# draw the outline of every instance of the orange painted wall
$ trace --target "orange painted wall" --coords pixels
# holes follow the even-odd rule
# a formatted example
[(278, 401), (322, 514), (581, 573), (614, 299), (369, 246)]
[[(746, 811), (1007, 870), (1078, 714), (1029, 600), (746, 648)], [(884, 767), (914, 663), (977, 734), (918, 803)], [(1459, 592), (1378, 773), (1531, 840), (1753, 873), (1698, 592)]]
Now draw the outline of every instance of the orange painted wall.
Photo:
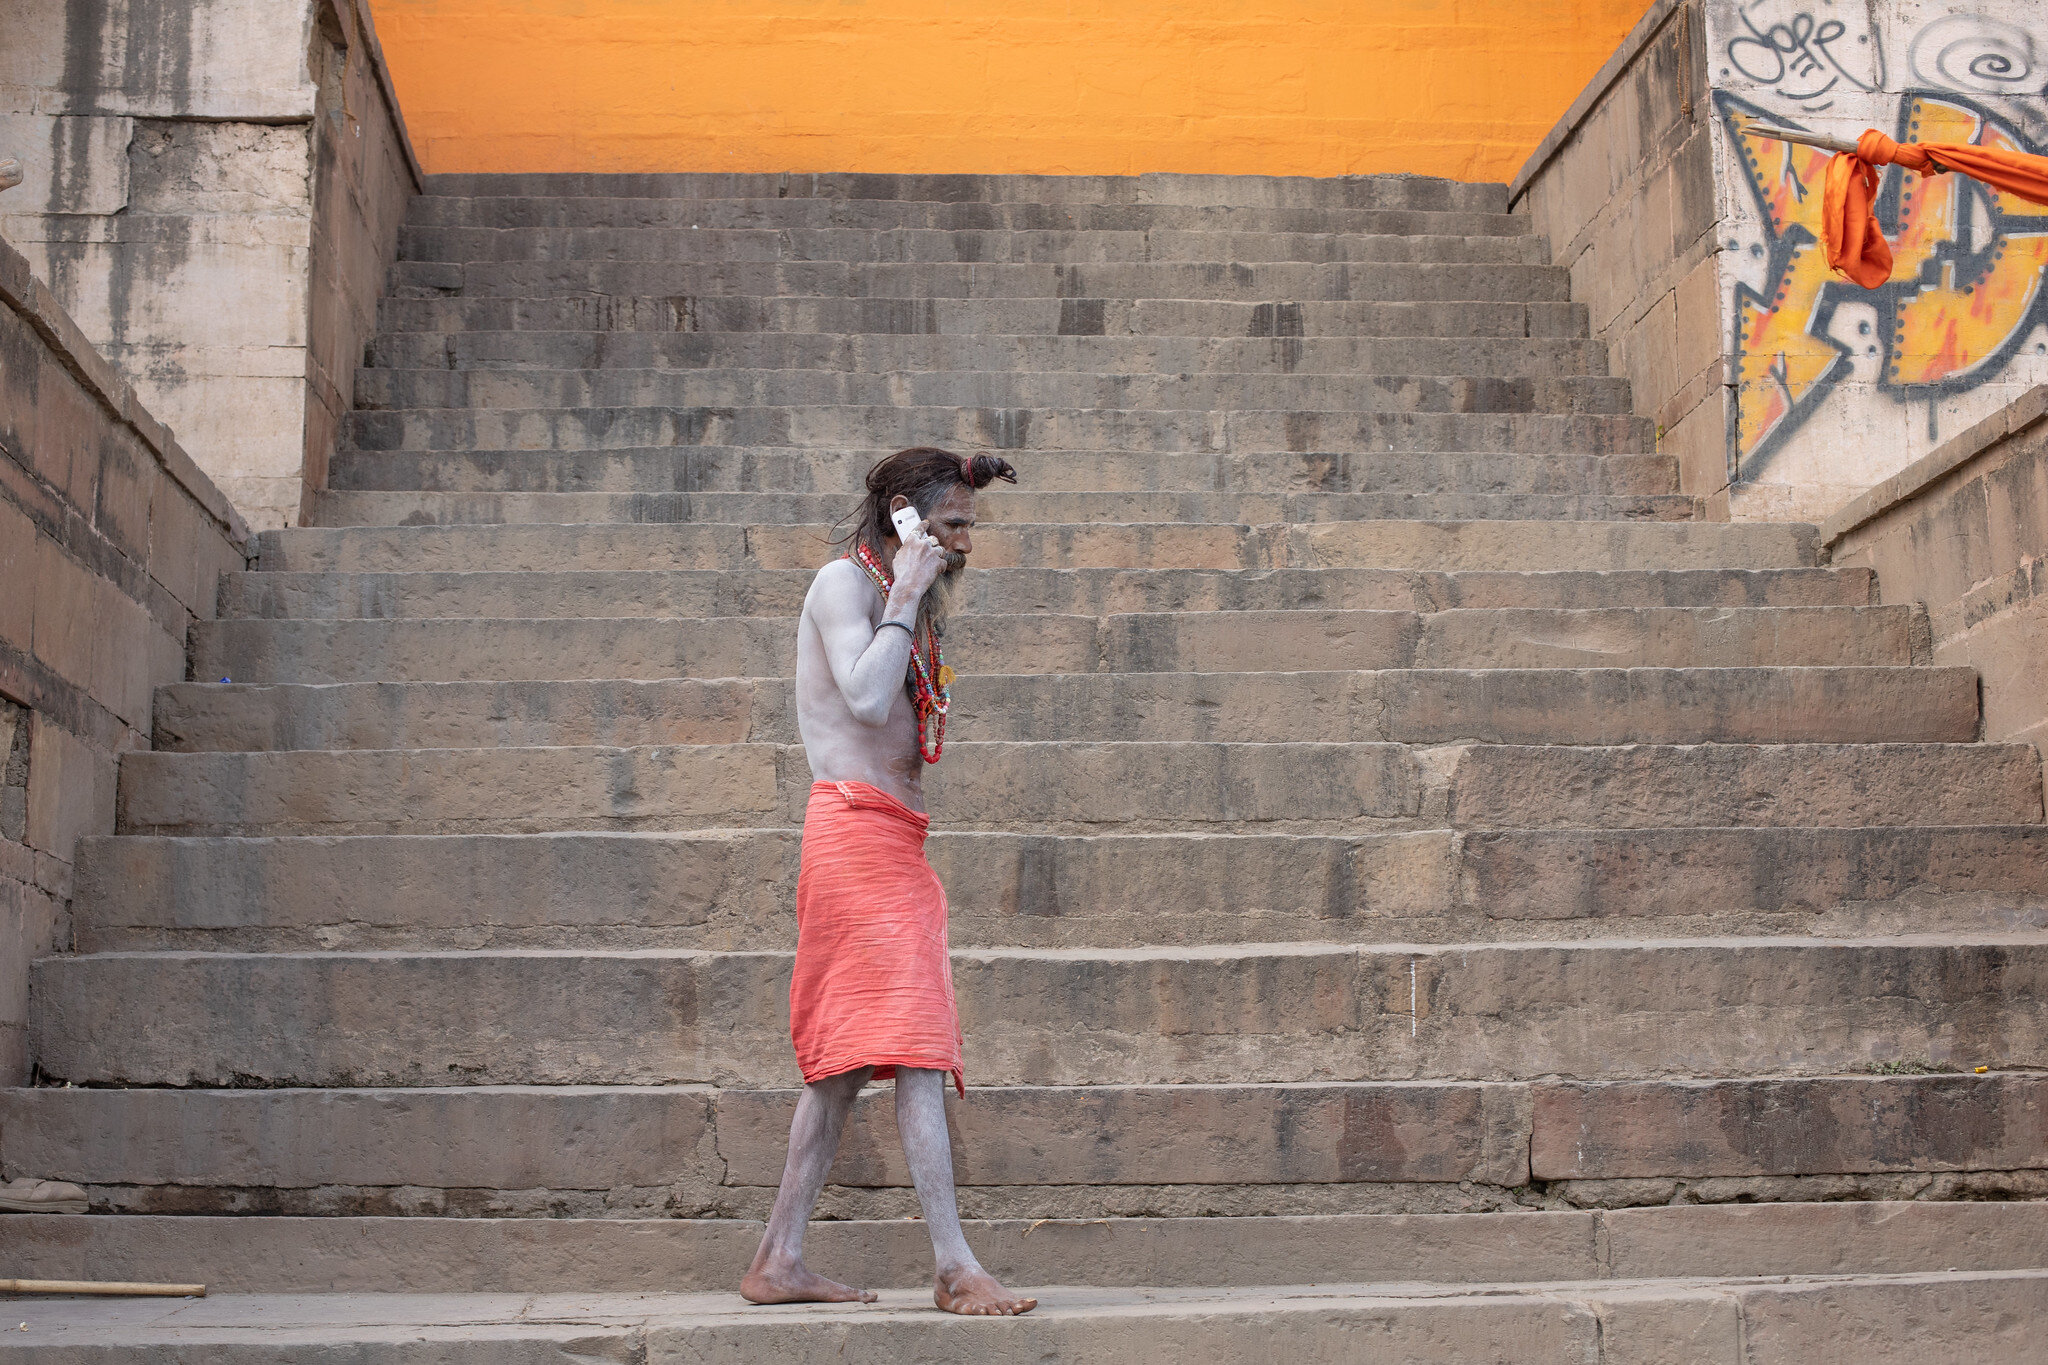
[(417, 149), (428, 171), (686, 170), (1076, 173), (1199, 172), (1324, 175), (1402, 171), (1490, 181), (1509, 178), (1643, 12), (1645, 0), (473, 0), (371, 0), (380, 36)]

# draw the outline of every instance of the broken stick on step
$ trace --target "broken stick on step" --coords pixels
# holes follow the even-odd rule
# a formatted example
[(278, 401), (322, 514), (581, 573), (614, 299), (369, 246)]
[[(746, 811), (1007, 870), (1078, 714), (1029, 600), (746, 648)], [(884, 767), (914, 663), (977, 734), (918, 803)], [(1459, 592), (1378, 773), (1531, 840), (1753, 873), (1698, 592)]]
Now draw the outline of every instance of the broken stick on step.
[(205, 1284), (168, 1284), (164, 1283), (18, 1279), (0, 1279), (0, 1293), (96, 1296), (136, 1296), (205, 1297), (207, 1290)]

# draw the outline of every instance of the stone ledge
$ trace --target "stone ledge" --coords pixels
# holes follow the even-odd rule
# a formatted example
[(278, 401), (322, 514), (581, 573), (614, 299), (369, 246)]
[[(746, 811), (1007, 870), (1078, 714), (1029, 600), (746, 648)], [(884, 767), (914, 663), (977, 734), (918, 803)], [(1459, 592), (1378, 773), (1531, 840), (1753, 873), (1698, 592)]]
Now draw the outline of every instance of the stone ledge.
[[(2048, 1243), (2048, 1202), (1883, 1201), (1656, 1207), (1619, 1210), (1319, 1217), (974, 1221), (965, 1229), (989, 1269), (1015, 1283), (1053, 1283), (1084, 1265), (1094, 1285), (1198, 1285), (1254, 1275), (1328, 1283), (1363, 1280), (1603, 1279), (1713, 1274), (1898, 1273), (1919, 1265), (1992, 1270), (2041, 1266)], [(538, 1290), (727, 1291), (759, 1242), (762, 1224), (749, 1220), (243, 1217), (19, 1214), (5, 1218), (11, 1263), (26, 1277), (207, 1281), (215, 1292), (530, 1292)], [(817, 1221), (807, 1234), (815, 1265), (861, 1266), (864, 1279), (880, 1287), (929, 1284), (930, 1239), (920, 1222)]]
[(1563, 117), (1543, 139), (1508, 184), (1508, 205), (1511, 212), (1526, 193), (1530, 185), (1546, 168), (1569, 139), (1674, 15), (1687, 8), (1690, 0), (1656, 0), (1571, 105)]
[(372, 72), (383, 98), (385, 109), (417, 193), (424, 192), (426, 175), (416, 155), (376, 29), (372, 12), (367, 0), (354, 0), (352, 8), (367, 46)]
[(1836, 546), (1855, 532), (1887, 514), (1896, 507), (1917, 498), (1932, 485), (2000, 445), (2008, 438), (2025, 432), (2048, 417), (2048, 385), (2037, 386), (1904, 469), (1871, 488), (1829, 517), (1822, 525), (1820, 535), (1822, 560), (1831, 558)]
[(20, 314), (70, 373), (121, 423), (132, 429), (157, 458), (165, 473), (211, 516), (230, 542), (247, 553), (254, 535), (234, 507), (178, 443), (173, 433), (147, 410), (131, 386), (119, 376), (110, 363), (96, 351), (47, 287), (33, 275), (26, 259), (0, 239), (0, 299)]

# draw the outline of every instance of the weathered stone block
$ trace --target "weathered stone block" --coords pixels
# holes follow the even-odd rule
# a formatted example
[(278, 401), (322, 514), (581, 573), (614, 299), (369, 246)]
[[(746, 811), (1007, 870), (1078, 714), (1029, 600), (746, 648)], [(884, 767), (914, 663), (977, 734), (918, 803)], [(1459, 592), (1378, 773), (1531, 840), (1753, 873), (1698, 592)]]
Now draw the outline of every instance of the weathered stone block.
[(1709, 371), (1722, 360), (1724, 343), (1719, 311), (1720, 284), (1719, 280), (1720, 254), (1712, 250), (1683, 276), (1676, 289), (1675, 314), (1677, 377), (1682, 385)]
[(176, 482), (165, 476), (157, 482), (150, 511), (150, 540), (147, 560), (150, 577), (165, 588), (195, 619), (208, 620), (215, 615), (220, 575), (240, 571), (247, 565), (240, 552), (223, 536), (221, 525)]
[(108, 584), (62, 550), (55, 541), (39, 536), (33, 542), (32, 600), (34, 604), (33, 654), (57, 673), (83, 690), (94, 684), (94, 655), (98, 636), (95, 623), (99, 610), (114, 593)]
[(172, 1184), (293, 1188), (325, 1185), (510, 1190), (718, 1184), (722, 1173), (713, 1145), (713, 1092), (703, 1088), (503, 1087), (499, 1088), (317, 1091), (65, 1092), (45, 1089), (0, 1093), (0, 1168), (98, 1184)]
[(305, 217), (312, 211), (309, 178), (309, 126), (302, 124), (278, 125), (147, 119), (137, 120), (128, 150), (130, 212), (172, 216), (231, 214)]
[(1689, 1292), (1674, 1288), (1647, 1294), (1618, 1294), (1603, 1297), (1592, 1306), (1599, 1322), (1599, 1355), (1602, 1365), (1747, 1365), (1742, 1346), (1742, 1304), (1725, 1293), (1707, 1290)]
[[(1303, 1085), (979, 1089), (951, 1106), (957, 1178), (969, 1185), (1326, 1183), (1470, 1180), (1513, 1187), (1527, 1181), (1527, 1092), (1510, 1085)], [(720, 1148), (733, 1184), (778, 1184), (795, 1091), (723, 1091), (717, 1101)], [(850, 1123), (833, 1176), (835, 1183), (860, 1186), (908, 1186), (890, 1090), (865, 1093)]]
[[(37, 582), (37, 569), (41, 565), (43, 552), (34, 523), (10, 502), (0, 497), (0, 582), (18, 586)], [(0, 640), (25, 654), (33, 653), (33, 621), (37, 596), (34, 592), (11, 590), (0, 593)]]
[(1537, 1086), (1531, 1168), (1538, 1179), (1609, 1179), (1636, 1176), (1707, 1177), (1910, 1170), (2024, 1169), (2048, 1164), (2048, 1086), (2031, 1076), (1968, 1074), (1771, 1081), (1712, 1081), (1598, 1086)]
[[(72, 115), (16, 112), (0, 113), (0, 147), (22, 163), (24, 183), (0, 202), (0, 224), (7, 224), (9, 237), (15, 236), (23, 216), (32, 213), (95, 215), (121, 214), (128, 206), (128, 152), (133, 130), (133, 120), (81, 111)], [(11, 22), (2, 14), (0, 21), (11, 35), (52, 28), (46, 14)], [(38, 72), (37, 85), (48, 77)]]
[(32, 724), (28, 809), (28, 844), (69, 863), (77, 838), (112, 829), (116, 783), (114, 756), (84, 741), (38, 714)]

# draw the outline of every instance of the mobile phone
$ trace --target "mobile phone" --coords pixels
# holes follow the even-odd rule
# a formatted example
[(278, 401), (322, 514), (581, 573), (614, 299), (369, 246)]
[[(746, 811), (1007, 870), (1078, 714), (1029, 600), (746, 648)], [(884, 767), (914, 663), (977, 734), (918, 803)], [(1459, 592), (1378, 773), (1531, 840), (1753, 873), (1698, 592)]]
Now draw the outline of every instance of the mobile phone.
[(920, 533), (924, 520), (914, 506), (907, 506), (892, 512), (892, 521), (900, 542), (907, 544)]

